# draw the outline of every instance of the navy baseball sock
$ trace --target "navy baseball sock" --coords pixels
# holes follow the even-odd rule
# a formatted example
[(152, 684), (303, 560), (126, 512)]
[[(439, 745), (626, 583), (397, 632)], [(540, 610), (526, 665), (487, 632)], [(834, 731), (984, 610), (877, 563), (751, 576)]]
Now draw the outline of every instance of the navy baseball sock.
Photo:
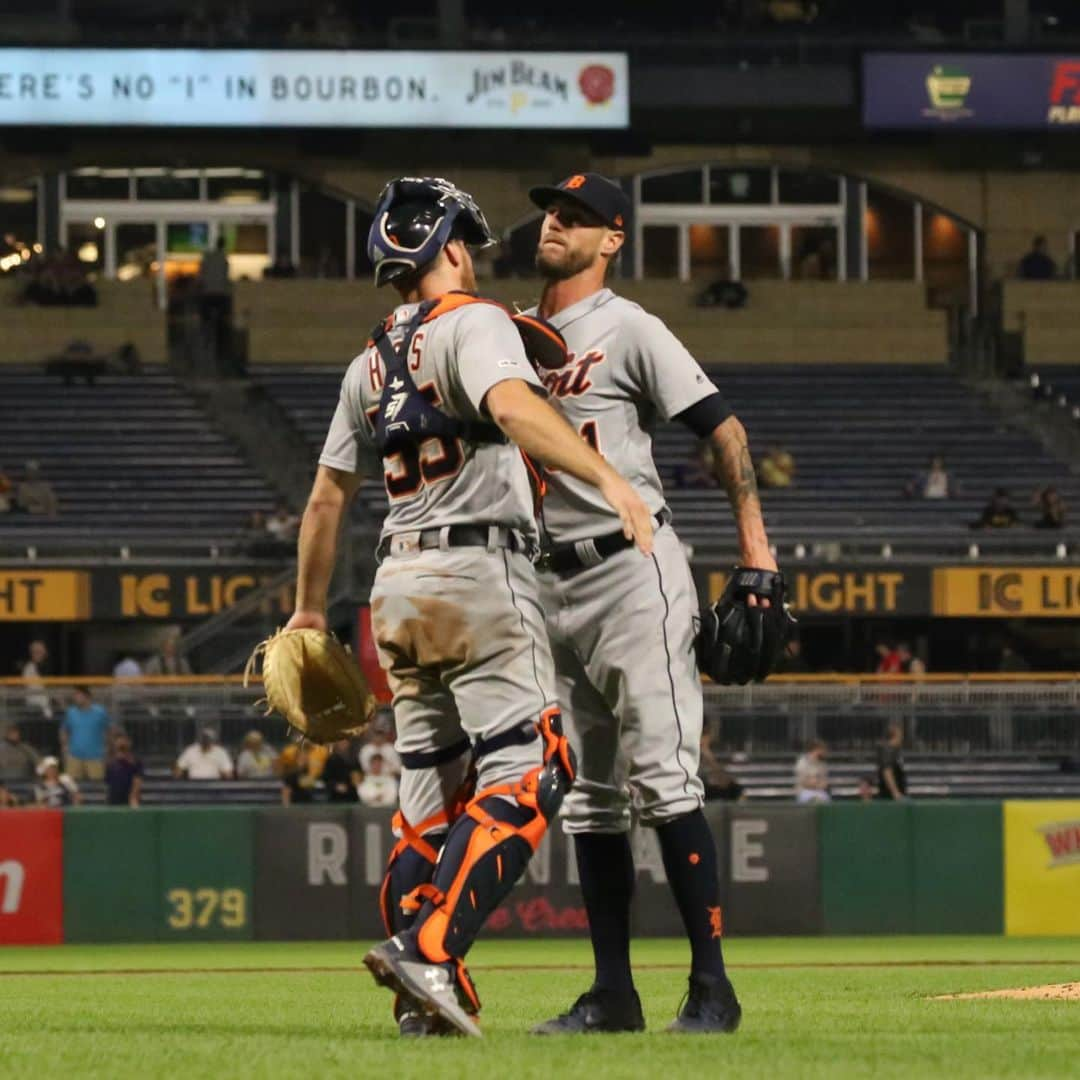
[(656, 828), (666, 874), (684, 923), (692, 950), (691, 974), (721, 976), (725, 973), (721, 944), (722, 917), (717, 856), (712, 832), (702, 811), (698, 810)]
[(634, 889), (635, 877), (632, 853), (628, 834), (579, 833), (574, 836), (578, 871), (588, 919), (596, 969), (595, 986), (618, 993), (628, 993), (634, 988), (630, 965), (630, 910)]

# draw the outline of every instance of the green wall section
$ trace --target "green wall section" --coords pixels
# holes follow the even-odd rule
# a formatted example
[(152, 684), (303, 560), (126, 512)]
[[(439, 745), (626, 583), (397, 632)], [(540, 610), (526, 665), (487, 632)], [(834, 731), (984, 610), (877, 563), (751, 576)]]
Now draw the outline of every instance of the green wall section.
[(943, 932), (1003, 933), (1002, 809), (1000, 803), (874, 803), (866, 804), (835, 804), (819, 808), (820, 856), (825, 933), (838, 934), (927, 933)]
[(915, 933), (985, 933), (1000, 934), (1004, 932), (1003, 817), (1002, 804), (994, 802), (913, 804), (909, 806), (912, 840), (914, 897), (913, 928)]
[[(64, 937), (69, 942), (373, 937), (381, 932), (375, 899), (392, 842), (388, 812), (363, 809), (236, 807), (207, 809), (78, 809), (63, 814)], [(1000, 803), (968, 802), (872, 803), (801, 807), (746, 804), (708, 807), (720, 858), (725, 925), (732, 933), (824, 933), (838, 934), (1003, 932), (1003, 815)], [(523, 881), (491, 921), (489, 937), (585, 933), (586, 925), (566, 838), (553, 832)], [(642, 935), (682, 934), (654, 838), (645, 831), (635, 839), (639, 875), (634, 925)]]
[(153, 810), (130, 812), (124, 809), (94, 808), (64, 814), (64, 932), (66, 941), (144, 941), (158, 938), (159, 880), (159, 825), (162, 812)]

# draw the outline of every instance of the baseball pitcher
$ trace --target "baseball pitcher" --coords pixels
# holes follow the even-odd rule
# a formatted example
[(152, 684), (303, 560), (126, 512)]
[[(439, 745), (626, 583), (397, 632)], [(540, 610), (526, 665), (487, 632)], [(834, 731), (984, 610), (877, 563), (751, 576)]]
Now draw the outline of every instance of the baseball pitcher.
[[(702, 811), (704, 788), (697, 774), (704, 712), (699, 667), (721, 681), (744, 682), (767, 675), (786, 642), (788, 622), (780, 577), (766, 537), (745, 431), (705, 372), (661, 321), (603, 286), (606, 274), (623, 243), (632, 205), (618, 186), (597, 174), (578, 174), (553, 187), (534, 188), (530, 197), (545, 213), (535, 262), (545, 282), (538, 313), (562, 333), (570, 354), (564, 367), (543, 373), (543, 381), (581, 437), (633, 482), (657, 524), (653, 552), (645, 564), (625, 539), (618, 521), (596, 492), (567, 471), (550, 473), (542, 510), (541, 594), (556, 668), (557, 696), (578, 762), (577, 779), (563, 811), (574, 841), (596, 964), (595, 984), (566, 1013), (533, 1029), (540, 1034), (642, 1030), (644, 1021), (629, 962), (630, 908), (635, 875), (629, 838), (632, 802), (641, 823), (657, 831), (667, 875), (693, 948), (688, 998), (669, 1030), (677, 1032), (734, 1031), (742, 1013), (723, 964), (718, 873), (713, 837)], [(722, 601), (698, 617), (695, 586), (652, 457), (650, 432), (657, 418), (679, 420), (712, 445), (735, 518), (742, 560)]]

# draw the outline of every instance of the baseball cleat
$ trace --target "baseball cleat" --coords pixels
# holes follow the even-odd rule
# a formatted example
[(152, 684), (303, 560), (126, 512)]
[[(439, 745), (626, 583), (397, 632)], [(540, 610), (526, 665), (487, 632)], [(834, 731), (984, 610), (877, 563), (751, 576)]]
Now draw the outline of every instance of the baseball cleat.
[(742, 1011), (732, 986), (726, 976), (691, 975), (689, 979), (689, 992), (676, 1017), (665, 1030), (670, 1033), (694, 1034), (699, 1033), (731, 1033), (737, 1029), (741, 1019)]
[(636, 991), (631, 990), (625, 995), (594, 987), (580, 996), (568, 1012), (533, 1027), (530, 1033), (538, 1035), (639, 1032), (646, 1028), (639, 997)]
[[(364, 964), (372, 973), (378, 984), (390, 988), (416, 1007), (430, 1022), (426, 1034), (442, 1034), (440, 1020), (451, 1027), (454, 1032), (473, 1037), (481, 1037), (481, 1031), (474, 1019), (476, 1008), (461, 985), (453, 963), (436, 964), (425, 960), (407, 938), (397, 935), (371, 949), (363, 958)], [(421, 1035), (416, 1023), (410, 1020), (408, 1038)]]

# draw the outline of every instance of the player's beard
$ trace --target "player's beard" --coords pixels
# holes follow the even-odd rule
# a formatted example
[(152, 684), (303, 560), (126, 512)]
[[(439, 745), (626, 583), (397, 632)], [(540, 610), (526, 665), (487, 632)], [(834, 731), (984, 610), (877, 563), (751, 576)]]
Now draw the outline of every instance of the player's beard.
[(581, 250), (573, 250), (565, 246), (560, 253), (547, 253), (542, 245), (537, 250), (535, 258), (535, 266), (546, 280), (566, 280), (589, 268), (595, 260), (595, 256)]

